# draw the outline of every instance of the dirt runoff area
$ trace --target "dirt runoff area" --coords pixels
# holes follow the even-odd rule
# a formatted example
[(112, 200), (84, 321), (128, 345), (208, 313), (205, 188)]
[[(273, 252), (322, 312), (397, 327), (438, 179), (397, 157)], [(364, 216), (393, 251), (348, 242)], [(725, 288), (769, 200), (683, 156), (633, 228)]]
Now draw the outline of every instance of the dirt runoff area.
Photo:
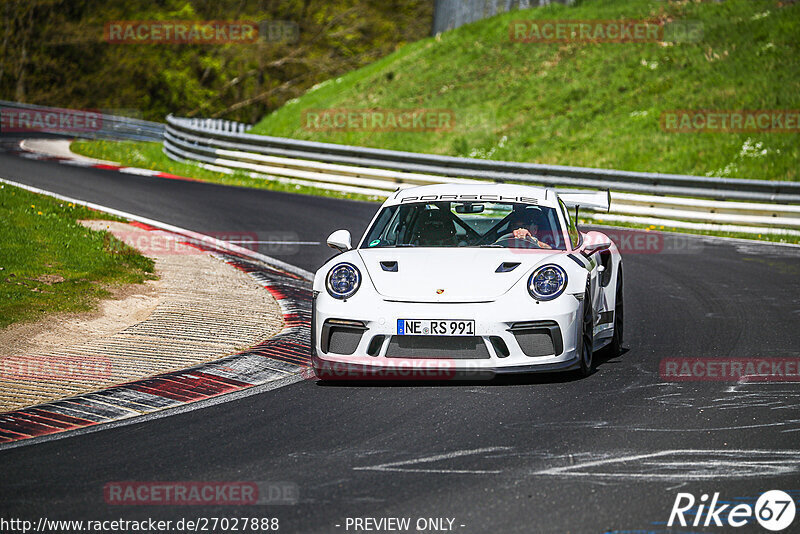
[(141, 229), (125, 223), (93, 220), (81, 222), (94, 230), (107, 230), (126, 243), (132, 243), (144, 254), (154, 259), (158, 280), (112, 289), (112, 298), (101, 301), (95, 312), (51, 315), (37, 322), (12, 325), (0, 331), (0, 413), (80, 394), (217, 359), (253, 346), (277, 334), (283, 327), (283, 316), (279, 306), (271, 294), (249, 275), (199, 249), (180, 244), (168, 233)]

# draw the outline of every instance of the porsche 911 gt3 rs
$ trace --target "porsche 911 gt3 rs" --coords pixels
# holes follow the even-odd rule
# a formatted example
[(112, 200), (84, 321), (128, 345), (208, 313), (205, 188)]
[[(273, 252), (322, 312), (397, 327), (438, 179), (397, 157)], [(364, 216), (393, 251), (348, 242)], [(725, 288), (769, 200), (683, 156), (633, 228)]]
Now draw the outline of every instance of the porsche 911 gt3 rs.
[(326, 243), (341, 252), (318, 269), (313, 283), (312, 362), (318, 378), (331, 378), (337, 365), (348, 369), (383, 370), (411, 368), (423, 361), (425, 369), (471, 370), (498, 373), (577, 370), (585, 376), (593, 372), (593, 353), (603, 347), (618, 354), (623, 336), (623, 284), (621, 255), (612, 241), (601, 232), (580, 232), (576, 225), (574, 208), (609, 209), (608, 192), (558, 192), (554, 189), (504, 184), (445, 184), (400, 189), (384, 202), (355, 248), (347, 230), (337, 230)]

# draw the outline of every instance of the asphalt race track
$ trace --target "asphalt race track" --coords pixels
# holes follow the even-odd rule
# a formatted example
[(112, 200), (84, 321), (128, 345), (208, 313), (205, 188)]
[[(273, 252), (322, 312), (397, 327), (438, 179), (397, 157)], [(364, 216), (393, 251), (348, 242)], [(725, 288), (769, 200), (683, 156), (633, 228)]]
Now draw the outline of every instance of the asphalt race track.
[[(116, 519), (224, 517), (278, 517), (281, 532), (346, 532), (346, 518), (351, 517), (452, 518), (456, 533), (663, 531), (678, 492), (720, 494), (719, 500), (753, 503), (764, 490), (781, 489), (800, 499), (800, 391), (797, 383), (666, 382), (658, 373), (662, 358), (799, 357), (800, 349), (800, 248), (686, 237), (694, 244), (693, 252), (625, 254), (626, 352), (619, 358), (600, 362), (596, 374), (582, 380), (556, 374), (517, 378), (488, 383), (323, 385), (309, 379), (283, 388), (151, 421), (0, 451), (0, 499), (5, 517), (63, 519)], [(359, 236), (378, 205), (130, 175), (24, 159), (0, 152), (0, 177), (203, 232), (251, 232), (323, 243), (332, 229), (347, 228)], [(103, 486), (110, 481), (286, 481), (298, 485), (299, 505), (219, 507), (117, 506), (104, 503)], [(303, 245), (275, 257), (312, 271), (332, 254), (323, 244)], [(718, 532), (724, 529), (688, 527), (681, 532)]]

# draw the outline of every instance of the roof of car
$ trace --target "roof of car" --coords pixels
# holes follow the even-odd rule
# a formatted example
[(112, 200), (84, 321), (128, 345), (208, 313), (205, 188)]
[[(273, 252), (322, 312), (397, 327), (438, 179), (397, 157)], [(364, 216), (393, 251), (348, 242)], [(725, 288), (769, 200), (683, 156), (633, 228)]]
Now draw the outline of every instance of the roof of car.
[(446, 184), (427, 185), (400, 189), (388, 198), (385, 205), (403, 204), (411, 202), (462, 201), (478, 200), (501, 202), (512, 202), (550, 206), (555, 206), (557, 202), (557, 196), (554, 190), (549, 188), (510, 184), (478, 183), (473, 184), (454, 183)]

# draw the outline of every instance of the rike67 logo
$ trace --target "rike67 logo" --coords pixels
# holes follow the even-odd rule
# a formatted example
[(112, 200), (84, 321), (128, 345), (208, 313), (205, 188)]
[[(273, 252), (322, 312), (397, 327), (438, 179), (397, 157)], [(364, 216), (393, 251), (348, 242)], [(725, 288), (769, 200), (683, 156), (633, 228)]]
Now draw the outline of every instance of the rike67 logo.
[(667, 526), (679, 525), (683, 527), (690, 526), (741, 527), (756, 522), (765, 529), (772, 531), (780, 531), (785, 529), (793, 523), (796, 512), (795, 500), (788, 494), (780, 490), (769, 490), (760, 495), (754, 505), (742, 502), (735, 503), (720, 500), (720, 494), (716, 491), (709, 501), (709, 494), (703, 494), (698, 501), (692, 493), (678, 493), (672, 508)]

